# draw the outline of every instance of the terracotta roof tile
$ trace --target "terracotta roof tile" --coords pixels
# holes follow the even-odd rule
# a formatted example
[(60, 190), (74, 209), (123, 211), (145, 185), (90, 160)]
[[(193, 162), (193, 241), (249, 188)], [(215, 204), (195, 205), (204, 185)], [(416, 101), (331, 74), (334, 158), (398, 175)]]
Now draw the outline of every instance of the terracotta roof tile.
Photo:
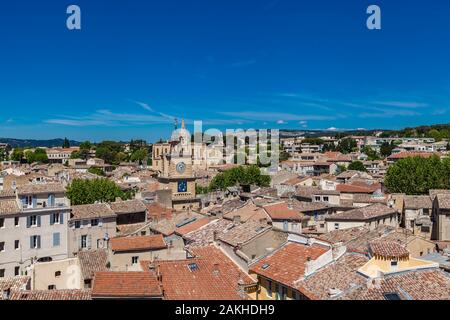
[(305, 269), (308, 259), (315, 260), (328, 251), (330, 249), (321, 245), (314, 244), (310, 246), (298, 243), (290, 242), (277, 251), (262, 259), (250, 267), (250, 272), (278, 282), (295, 289), (295, 282), (304, 276)]
[(246, 222), (250, 220), (259, 221), (259, 220), (264, 218), (268, 218), (267, 214), (264, 209), (257, 206), (253, 203), (251, 202), (236, 210), (232, 211), (228, 213), (223, 216), (225, 219), (233, 220), (235, 216), (239, 216), (241, 222)]
[(119, 237), (111, 238), (110, 241), (111, 246), (111, 250), (116, 252), (129, 251), (154, 250), (163, 249), (167, 247), (167, 246), (162, 235), (161, 234), (157, 235), (141, 236)]
[(349, 184), (340, 184), (336, 186), (336, 190), (342, 193), (365, 193), (370, 194), (374, 192), (371, 188), (367, 187)]
[(392, 215), (397, 213), (396, 210), (385, 205), (380, 203), (376, 203), (368, 206), (354, 209), (335, 214), (332, 216), (326, 218), (326, 221), (340, 221), (344, 220), (359, 221), (364, 221), (380, 217)]
[(52, 193), (63, 193), (66, 191), (63, 185), (59, 183), (29, 183), (31, 184), (27, 184), (20, 186), (19, 186), (17, 190), (19, 195), (33, 194)]
[(419, 270), (410, 272), (398, 273), (387, 276), (381, 280), (380, 286), (364, 287), (359, 291), (349, 298), (359, 300), (386, 300), (386, 294), (397, 294), (400, 299), (405, 300), (450, 300), (450, 277), (443, 271), (436, 268), (435, 269), (423, 270)]
[(11, 214), (18, 213), (21, 211), (16, 199), (0, 199), (0, 216), (2, 215), (6, 215)]
[(407, 249), (399, 243), (391, 241), (381, 240), (370, 243), (370, 248), (373, 255), (388, 258), (401, 258), (408, 257), (409, 253)]
[(423, 208), (430, 209), (432, 208), (432, 204), (431, 199), (429, 195), (421, 196), (410, 196), (406, 195), (405, 197), (404, 195), (404, 208), (407, 209), (421, 209)]
[(255, 237), (265, 232), (271, 228), (270, 226), (261, 224), (260, 222), (250, 220), (246, 223), (240, 224), (228, 229), (227, 232), (223, 233), (219, 236), (219, 240), (220, 240), (234, 247), (238, 246), (240, 244), (246, 243)]
[(214, 236), (216, 233), (216, 237), (220, 237), (223, 233), (227, 232), (228, 229), (233, 226), (233, 222), (225, 219), (218, 219), (213, 221), (201, 228), (186, 234), (182, 237), (187, 240), (187, 247), (189, 248), (201, 246), (208, 246), (214, 242)]
[(112, 211), (119, 215), (122, 214), (136, 213), (141, 212), (145, 212), (147, 208), (146, 207), (144, 203), (140, 200), (136, 199), (133, 200), (123, 201), (114, 202), (109, 204)]
[(266, 205), (263, 207), (272, 220), (291, 220), (300, 221), (304, 219), (304, 215), (297, 210), (294, 209), (293, 205), (289, 206), (289, 204), (285, 202), (280, 202), (278, 203)]
[(53, 300), (91, 300), (91, 290), (87, 289), (68, 289), (64, 290), (44, 290), (22, 291), (15, 291), (11, 292), (11, 300), (42, 300), (46, 301)]
[(138, 298), (145, 297), (162, 297), (162, 290), (155, 275), (149, 272), (97, 272), (94, 277), (92, 293), (92, 297), (96, 298), (103, 297), (134, 297)]
[[(196, 257), (190, 259), (175, 261), (157, 261), (155, 266), (161, 278), (165, 298), (171, 300), (239, 300), (248, 298), (240, 289), (239, 282), (244, 286), (257, 284), (256, 282), (246, 274), (229, 258), (219, 249), (213, 246), (192, 249)], [(148, 260), (141, 263), (145, 271), (148, 270), (151, 264)]]
[(115, 217), (116, 215), (110, 208), (107, 204), (103, 203), (99, 203), (97, 204), (77, 205), (71, 207), (71, 220), (85, 219), (96, 218)]
[(211, 222), (211, 221), (209, 218), (205, 217), (188, 224), (184, 226), (180, 227), (175, 230), (175, 234), (182, 236), (199, 229)]
[(369, 259), (363, 255), (350, 253), (346, 253), (335, 262), (328, 265), (297, 283), (297, 289), (311, 299), (326, 300), (335, 298), (333, 294), (340, 295), (344, 295), (355, 287), (366, 286), (366, 279), (358, 273), (358, 269), (368, 262)]
[(87, 251), (81, 251), (76, 254), (79, 260), (83, 278), (86, 279), (93, 279), (95, 272), (108, 271), (107, 265), (108, 259), (108, 255), (107, 250), (101, 250)]

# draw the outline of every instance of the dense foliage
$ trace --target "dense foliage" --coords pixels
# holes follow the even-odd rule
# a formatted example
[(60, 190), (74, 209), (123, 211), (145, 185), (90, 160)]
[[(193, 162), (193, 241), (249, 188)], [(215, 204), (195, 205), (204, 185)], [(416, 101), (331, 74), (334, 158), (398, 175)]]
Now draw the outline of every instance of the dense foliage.
[(429, 158), (413, 157), (402, 159), (390, 166), (386, 174), (385, 180), (385, 184), (389, 191), (393, 193), (405, 193), (409, 195), (427, 194), (430, 189), (446, 189), (450, 188), (450, 158), (447, 158), (441, 161), (437, 155)]
[(348, 170), (353, 170), (365, 172), (367, 171), (364, 165), (361, 161), (354, 161), (348, 166)]
[(48, 161), (48, 157), (45, 150), (40, 148), (38, 148), (34, 150), (34, 152), (30, 150), (25, 152), (24, 156), (29, 164), (37, 162), (40, 163), (47, 163)]
[(223, 190), (229, 187), (242, 184), (243, 185), (257, 185), (262, 187), (266, 187), (270, 185), (270, 176), (262, 174), (260, 168), (255, 165), (245, 166), (247, 167), (241, 166), (231, 169), (223, 172), (214, 177), (209, 186), (208, 190)]
[(129, 199), (133, 196), (129, 193), (124, 193), (114, 182), (103, 178), (89, 180), (75, 179), (70, 185), (67, 189), (67, 195), (70, 200), (72, 205), (92, 204), (96, 202), (114, 202), (116, 198), (120, 198), (123, 200)]

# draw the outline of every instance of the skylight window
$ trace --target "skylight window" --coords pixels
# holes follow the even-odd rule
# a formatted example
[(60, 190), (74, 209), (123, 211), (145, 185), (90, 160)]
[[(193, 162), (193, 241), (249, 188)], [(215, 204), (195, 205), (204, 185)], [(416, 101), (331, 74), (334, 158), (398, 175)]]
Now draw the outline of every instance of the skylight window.
[(384, 295), (383, 295), (386, 300), (401, 300), (401, 297), (396, 293), (384, 293)]
[(191, 272), (199, 270), (199, 266), (195, 263), (192, 263), (188, 265), (188, 267)]
[(270, 266), (270, 264), (264, 264), (262, 267), (263, 270), (265, 270), (269, 268)]

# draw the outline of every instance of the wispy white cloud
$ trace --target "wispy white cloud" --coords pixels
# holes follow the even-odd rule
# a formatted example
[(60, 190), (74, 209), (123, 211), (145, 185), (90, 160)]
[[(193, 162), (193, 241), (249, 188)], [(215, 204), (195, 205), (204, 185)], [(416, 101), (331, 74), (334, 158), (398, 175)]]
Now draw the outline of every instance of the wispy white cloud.
[(450, 109), (450, 107), (446, 108), (442, 108), (436, 109), (432, 112), (432, 115), (443, 115), (447, 113)]
[(287, 123), (283, 120), (279, 120), (275, 123), (280, 124), (285, 124)]
[(422, 114), (415, 111), (409, 110), (402, 110), (380, 109), (373, 112), (366, 112), (358, 114), (358, 117), (363, 118), (391, 118), (397, 116), (419, 116)]
[(220, 112), (220, 114), (235, 117), (254, 120), (259, 121), (272, 121), (275, 119), (284, 119), (284, 121), (314, 121), (333, 120), (339, 117), (343, 117), (342, 115), (338, 115), (334, 116), (330, 115), (320, 115), (316, 114), (302, 115), (293, 114), (289, 113), (269, 112), (245, 111), (240, 112)]
[(421, 108), (426, 107), (429, 105), (427, 103), (417, 102), (397, 101), (376, 101), (372, 103), (379, 105), (396, 107), (403, 108)]

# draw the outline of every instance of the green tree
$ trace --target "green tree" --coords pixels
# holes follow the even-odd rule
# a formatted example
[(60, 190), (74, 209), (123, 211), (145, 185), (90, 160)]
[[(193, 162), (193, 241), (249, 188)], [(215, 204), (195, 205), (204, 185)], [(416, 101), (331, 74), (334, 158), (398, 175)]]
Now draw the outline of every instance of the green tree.
[(354, 161), (348, 166), (348, 170), (353, 170), (365, 172), (367, 171), (364, 165), (361, 161)]
[(385, 184), (389, 191), (393, 193), (405, 193), (409, 195), (415, 195), (426, 194), (431, 189), (445, 189), (449, 187), (450, 164), (450, 160), (446, 159), (442, 161), (436, 156), (428, 158), (416, 157), (409, 157), (398, 161), (390, 167), (387, 171), (385, 179)]
[(64, 138), (64, 141), (62, 147), (65, 148), (70, 148), (70, 143), (68, 139), (66, 138)]
[(256, 165), (245, 166), (247, 167), (242, 166), (236, 167), (225, 171), (215, 176), (212, 180), (209, 186), (209, 190), (223, 190), (229, 187), (241, 184), (245, 184), (256, 185), (263, 187), (269, 186), (271, 181), (270, 176), (262, 174), (260, 168)]
[(71, 183), (67, 189), (67, 196), (70, 200), (72, 205), (92, 204), (96, 202), (114, 202), (118, 198), (125, 200), (130, 198), (132, 194), (123, 192), (113, 181), (102, 178), (90, 180), (76, 179)]
[(71, 154), (70, 159), (79, 159), (81, 158), (81, 154), (80, 151), (73, 151)]
[(15, 148), (12, 153), (11, 155), (11, 159), (14, 161), (22, 161), (24, 157), (24, 153), (23, 149), (19, 148)]
[(94, 174), (100, 176), (105, 176), (105, 172), (100, 168), (94, 167), (92, 167), (88, 169), (88, 171), (89, 173)]
[(91, 149), (93, 146), (91, 142), (89, 141), (83, 141), (85, 142), (81, 143), (79, 147), (80, 147), (80, 150), (91, 150)]
[(337, 172), (335, 173), (339, 174), (344, 172), (348, 170), (347, 169), (344, 165), (339, 165), (338, 163), (337, 168)]
[(357, 148), (357, 144), (356, 140), (349, 138), (343, 138), (345, 139), (340, 140), (337, 147), (337, 151), (338, 151), (345, 154), (355, 151)]
[(25, 154), (25, 158), (26, 158), (28, 163), (30, 164), (35, 162), (42, 163), (48, 163), (48, 157), (45, 150), (40, 148), (36, 148), (34, 152), (30, 150), (26, 151)]
[(141, 163), (146, 159), (148, 158), (148, 151), (149, 150), (141, 148), (143, 149), (136, 149), (132, 154), (130, 158), (131, 161), (134, 162), (139, 161), (139, 163)]
[(379, 157), (376, 151), (369, 146), (365, 146), (362, 148), (362, 152), (366, 154), (368, 156), (368, 160), (374, 161), (372, 160), (378, 160), (379, 158)]
[(125, 157), (126, 159), (126, 153), (124, 158), (123, 155), (118, 156), (119, 153), (123, 153), (123, 145), (117, 142), (113, 141), (104, 141), (97, 145), (96, 152), (96, 156), (99, 158), (103, 159), (106, 163), (113, 164), (117, 164), (121, 162)]
[(392, 153), (392, 151), (395, 147), (395, 145), (393, 141), (390, 142), (392, 143), (384, 142), (380, 147), (380, 152), (381, 156), (386, 157), (390, 156)]
[(436, 129), (431, 129), (428, 133), (427, 135), (430, 137), (435, 139), (435, 141), (441, 141), (442, 139), (442, 137), (441, 132)]

